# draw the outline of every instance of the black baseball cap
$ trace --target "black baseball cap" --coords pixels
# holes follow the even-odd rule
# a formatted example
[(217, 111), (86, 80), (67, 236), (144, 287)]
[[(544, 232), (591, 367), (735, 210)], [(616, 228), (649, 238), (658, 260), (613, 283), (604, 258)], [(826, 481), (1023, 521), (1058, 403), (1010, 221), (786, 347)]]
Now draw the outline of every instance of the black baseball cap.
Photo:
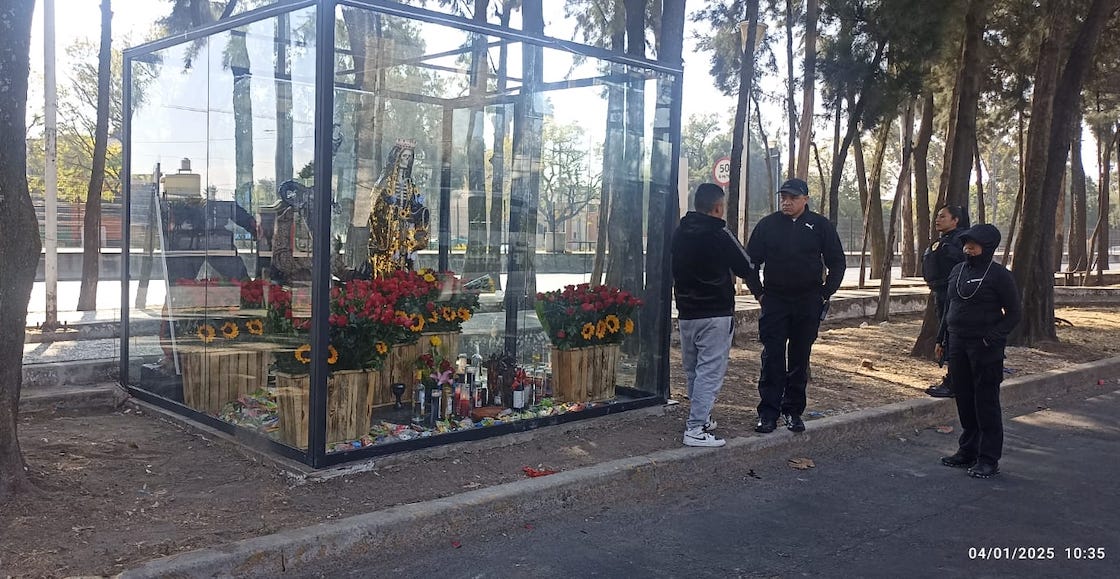
[(807, 196), (809, 193), (807, 184), (804, 180), (793, 178), (784, 182), (778, 190), (778, 193), (786, 193), (794, 195)]

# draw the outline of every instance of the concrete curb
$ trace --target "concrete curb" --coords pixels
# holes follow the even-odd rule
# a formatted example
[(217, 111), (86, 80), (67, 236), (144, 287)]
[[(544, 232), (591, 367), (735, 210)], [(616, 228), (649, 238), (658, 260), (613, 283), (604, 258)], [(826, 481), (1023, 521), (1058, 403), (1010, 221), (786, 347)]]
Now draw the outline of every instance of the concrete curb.
[[(683, 488), (700, 473), (713, 473), (754, 463), (777, 454), (805, 455), (821, 448), (872, 442), (878, 437), (946, 423), (955, 420), (955, 407), (951, 400), (922, 398), (849, 414), (811, 421), (807, 433), (795, 434), (783, 430), (772, 435), (734, 438), (722, 449), (673, 448), (638, 457), (621, 459), (536, 479), (523, 480), (420, 503), (404, 505), (343, 519), (154, 560), (121, 574), (119, 578), (227, 576), (267, 576), (313, 570), (315, 563), (327, 558), (365, 555), (452, 537), (468, 537), (476, 525), (498, 525), (545, 515), (558, 509), (575, 508), (583, 504), (654, 495)], [(1093, 395), (1112, 388), (1098, 385), (1098, 380), (1120, 374), (1120, 356), (1005, 381), (1001, 393), (1006, 415), (1035, 410), (1049, 399), (1071, 393)]]

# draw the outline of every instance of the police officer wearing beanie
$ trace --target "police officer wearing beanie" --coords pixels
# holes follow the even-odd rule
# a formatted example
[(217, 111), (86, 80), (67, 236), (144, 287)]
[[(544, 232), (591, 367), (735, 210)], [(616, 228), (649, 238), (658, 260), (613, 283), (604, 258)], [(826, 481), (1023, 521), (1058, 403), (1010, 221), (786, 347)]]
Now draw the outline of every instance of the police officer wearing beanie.
[(767, 433), (775, 430), (778, 418), (784, 415), (787, 428), (797, 433), (806, 429), (802, 417), (805, 410), (811, 348), (817, 336), (820, 322), (827, 312), (829, 298), (838, 290), (843, 279), (846, 260), (836, 229), (828, 219), (808, 209), (808, 186), (802, 179), (790, 179), (779, 188), (780, 210), (761, 219), (753, 230), (747, 245), (747, 252), (753, 264), (763, 270), (760, 280), (757, 268), (747, 280), (748, 287), (760, 304), (759, 337), (763, 347), (758, 387), (761, 400), (758, 406), (759, 420), (755, 428), (756, 432)]
[(960, 233), (967, 259), (953, 268), (948, 281), (948, 306), (939, 330), (936, 349), (939, 356), (947, 352), (958, 415), (962, 428), (957, 453), (940, 459), (943, 465), (968, 469), (968, 474), (977, 478), (988, 478), (999, 473), (998, 463), (1002, 453), (1003, 433), (999, 391), (1003, 376), (1003, 362), (1008, 334), (1020, 322), (1021, 310), (1018, 290), (1011, 273), (992, 259), (1002, 236), (997, 228), (988, 224), (980, 224)]

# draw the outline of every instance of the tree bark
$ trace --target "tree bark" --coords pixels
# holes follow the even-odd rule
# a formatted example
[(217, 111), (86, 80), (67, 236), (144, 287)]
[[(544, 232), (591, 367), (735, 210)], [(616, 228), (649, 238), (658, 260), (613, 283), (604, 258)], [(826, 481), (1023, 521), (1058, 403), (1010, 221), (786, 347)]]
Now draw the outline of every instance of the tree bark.
[[(900, 184), (903, 188), (901, 195), (901, 202), (899, 224), (900, 229), (901, 277), (912, 277), (918, 275), (917, 268), (918, 258), (912, 197), (911, 179), (913, 168), (913, 153), (910, 138), (903, 140), (903, 148), (910, 147), (910, 162), (907, 167), (905, 173), (901, 173)], [(913, 136), (912, 126), (914, 102), (908, 108), (909, 118), (911, 125), (905, 128), (904, 132), (910, 132), (909, 138)]]
[(111, 0), (101, 0), (101, 34), (99, 54), (97, 109), (91, 172), (86, 198), (83, 235), (83, 260), (82, 275), (77, 311), (96, 311), (97, 288), (99, 279), (100, 241), (102, 194), (104, 183), (110, 107), (111, 47), (111, 31), (112, 15)]
[(947, 149), (946, 159), (948, 170), (943, 186), (946, 202), (967, 207), (970, 176), (972, 171), (974, 142), (976, 138), (976, 123), (981, 74), (984, 69), (983, 60), (983, 34), (990, 0), (970, 0), (965, 17), (965, 28), (957, 80), (958, 94), (955, 104), (955, 123), (951, 130), (951, 148)]
[(31, 20), (35, 2), (31, 0), (14, 0), (5, 3), (0, 12), (0, 94), (7, 95), (0, 99), (0, 504), (13, 496), (32, 489), (18, 439), (18, 411), (22, 380), (22, 360), (28, 306), (41, 249), (37, 218), (28, 190), (25, 123), (28, 85)]
[(1012, 267), (1010, 252), (1018, 231), (1018, 222), (1021, 214), (1026, 181), (1026, 147), (1023, 110), (1019, 110), (1017, 127), (1018, 169), (1018, 182), (1017, 191), (1012, 210), (1012, 215), (1005, 244), (1003, 256), (1003, 264), (1007, 267)]
[[(922, 99), (922, 115), (913, 152), (914, 194), (916, 215), (918, 250), (921, 251), (924, 245), (933, 241), (931, 234), (931, 225), (932, 221), (929, 200), (929, 184), (928, 157), (929, 145), (932, 139), (934, 111), (934, 101), (932, 89), (927, 88), (924, 92)], [(919, 258), (916, 268), (916, 275), (922, 275), (922, 264)]]
[(913, 105), (911, 101), (907, 106), (903, 118), (903, 145), (901, 167), (892, 206), (886, 241), (886, 246), (881, 267), (884, 273), (880, 281), (878, 301), (874, 318), (876, 322), (888, 321), (889, 315), (891, 278), (890, 273), (895, 238), (897, 229), (898, 215), (901, 208), (903, 195), (908, 186), (911, 157), (911, 146), (913, 135)]
[(1071, 146), (1071, 181), (1070, 185), (1071, 207), (1071, 216), (1068, 237), (1069, 271), (1088, 271), (1087, 232), (1087, 189), (1085, 169), (1081, 159), (1082, 149), (1082, 135), (1081, 116), (1080, 111), (1072, 125)]
[(1120, 134), (1120, 123), (1115, 127), (1106, 124), (1102, 131), (1094, 131), (1097, 138), (1099, 179), (1098, 194), (1098, 219), (1094, 233), (1094, 245), (1096, 249), (1095, 263), (1098, 274), (1098, 285), (1103, 285), (1103, 271), (1109, 269), (1109, 197), (1111, 185), (1111, 162), (1112, 154), (1117, 144), (1117, 138)]
[(871, 212), (870, 197), (868, 189), (864, 155), (861, 137), (853, 140), (853, 156), (856, 172), (857, 183), (859, 191), (862, 217), (862, 229), (858, 286), (861, 290), (866, 286), (867, 252), (871, 227)]
[(975, 175), (977, 186), (977, 215), (976, 224), (987, 223), (983, 174), (983, 168), (978, 139), (974, 139), (973, 143), (973, 147), (975, 166)]
[[(1017, 266), (1012, 270), (1023, 297), (1023, 320), (1010, 336), (1011, 344), (1032, 345), (1042, 341), (1055, 340), (1053, 291), (1054, 281), (1051, 248), (1054, 232), (1041, 217), (1055, 214), (1059, 187), (1064, 172), (1078, 100), (1086, 72), (1091, 63), (1104, 25), (1120, 5), (1120, 0), (1094, 0), (1079, 28), (1074, 42), (1059, 78), (1057, 74), (1057, 46), (1048, 34), (1040, 51), (1038, 79), (1055, 78), (1058, 82), (1036, 89), (1032, 112), (1052, 101), (1050, 124), (1045, 129), (1049, 137), (1045, 153), (1028, 161), (1040, 165), (1044, 172), (1042, 180), (1028, 180), (1024, 198), (1023, 229), (1015, 249)], [(1059, 17), (1057, 8), (1052, 5), (1049, 11), (1055, 20)], [(1032, 115), (1031, 135), (1036, 132)], [(1054, 60), (1054, 65), (1043, 64), (1048, 60)]]
[(890, 275), (890, 268), (882, 270), (882, 263), (891, 263), (884, 260), (884, 253), (891, 253), (893, 259), (893, 248), (889, 247), (884, 236), (883, 209), (881, 194), (882, 168), (884, 163), (886, 147), (894, 120), (891, 116), (883, 120), (876, 137), (871, 169), (868, 175), (868, 201), (870, 205), (870, 232), (869, 239), (871, 247), (871, 266), (870, 279), (879, 279)]
[(809, 144), (812, 137), (812, 126), (814, 106), (817, 27), (818, 15), (818, 0), (806, 0), (805, 44), (802, 113), (800, 121), (796, 175), (800, 178), (807, 179), (809, 162)]
[(736, 238), (745, 238), (746, 224), (742, 224), (743, 234), (740, 233), (739, 215), (740, 211), (740, 200), (745, 199), (748, 204), (747, 194), (750, 179), (741, 179), (744, 162), (749, 166), (749, 158), (744, 158), (745, 145), (749, 137), (747, 122), (749, 110), (749, 98), (752, 90), (754, 71), (754, 43), (758, 18), (758, 0), (748, 0), (747, 7), (748, 36), (746, 46), (741, 55), (739, 75), (740, 84), (733, 126), (730, 168), (730, 179), (726, 199), (726, 215), (727, 227)]

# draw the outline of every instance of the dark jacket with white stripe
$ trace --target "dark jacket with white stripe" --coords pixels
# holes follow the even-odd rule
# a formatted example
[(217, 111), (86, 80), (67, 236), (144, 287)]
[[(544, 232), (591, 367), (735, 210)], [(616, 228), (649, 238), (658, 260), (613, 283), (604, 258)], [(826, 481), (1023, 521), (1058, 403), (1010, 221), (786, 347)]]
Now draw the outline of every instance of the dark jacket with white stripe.
[(753, 267), (743, 247), (728, 231), (725, 220), (691, 210), (681, 220), (672, 240), (672, 269), (678, 316), (683, 320), (733, 316), (734, 311), (734, 277), (750, 277)]

